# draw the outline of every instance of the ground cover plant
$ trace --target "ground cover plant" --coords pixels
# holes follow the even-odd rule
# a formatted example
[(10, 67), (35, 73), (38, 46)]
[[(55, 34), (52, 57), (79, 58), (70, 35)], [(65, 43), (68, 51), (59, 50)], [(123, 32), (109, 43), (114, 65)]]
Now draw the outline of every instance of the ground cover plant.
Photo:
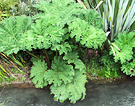
[[(0, 48), (1, 46), (0, 52), (2, 52), (9, 56), (13, 54), (16, 54), (21, 51), (26, 51), (30, 53), (35, 50), (40, 50), (39, 59), (32, 58), (33, 65), (31, 69), (31, 73), (30, 78), (31, 76), (33, 82), (37, 88), (42, 88), (48, 85), (51, 85), (50, 90), (51, 88), (51, 94), (54, 94), (54, 99), (58, 101), (62, 102), (68, 99), (73, 103), (80, 99), (84, 99), (86, 94), (85, 83), (87, 82), (85, 73), (86, 67), (83, 61), (84, 54), (83, 50), (87, 48), (97, 49), (102, 46), (102, 43), (106, 40), (106, 36), (104, 32), (101, 28), (102, 28), (102, 21), (98, 21), (101, 17), (96, 11), (92, 10), (85, 10), (79, 3), (75, 3), (75, 1), (71, 0), (52, 0), (51, 2), (47, 1), (42, 1), (33, 6), (37, 8), (42, 12), (32, 17), (32, 18), (24, 15), (13, 17), (3, 20), (0, 26)], [(91, 18), (87, 18), (90, 14)]]

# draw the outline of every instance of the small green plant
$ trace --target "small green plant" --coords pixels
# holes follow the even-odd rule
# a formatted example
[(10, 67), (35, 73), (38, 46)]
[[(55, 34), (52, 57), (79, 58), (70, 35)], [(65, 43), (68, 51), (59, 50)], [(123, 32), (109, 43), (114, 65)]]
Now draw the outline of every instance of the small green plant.
[(117, 62), (117, 63), (114, 62), (112, 57), (108, 56), (110, 55), (106, 53), (108, 52), (104, 52), (103, 56), (101, 57), (97, 57), (99, 56), (91, 58), (89, 63), (87, 66), (87, 70), (86, 73), (88, 74), (88, 78), (92, 79), (94, 76), (100, 78), (104, 78), (108, 79), (117, 78), (120, 74), (120, 70), (121, 64)]
[(108, 78), (117, 78), (120, 74), (120, 70), (121, 64), (118, 62), (114, 62), (113, 60), (113, 56), (111, 56), (106, 52), (108, 51), (105, 52), (104, 50), (104, 54), (102, 56), (100, 62), (101, 60), (101, 64), (103, 64), (103, 66), (105, 69), (105, 76)]
[(116, 63), (117, 62), (119, 61), (122, 65), (121, 70), (128, 75), (133, 76), (135, 76), (135, 72), (134, 67), (135, 69), (134, 59), (134, 55), (133, 57), (134, 52), (133, 50), (135, 47), (135, 32), (128, 32), (126, 31), (122, 33), (119, 33), (118, 38), (114, 40), (116, 41), (112, 43), (115, 44), (112, 46), (114, 46), (112, 50), (111, 48), (110, 54), (113, 54), (114, 55), (114, 59)]

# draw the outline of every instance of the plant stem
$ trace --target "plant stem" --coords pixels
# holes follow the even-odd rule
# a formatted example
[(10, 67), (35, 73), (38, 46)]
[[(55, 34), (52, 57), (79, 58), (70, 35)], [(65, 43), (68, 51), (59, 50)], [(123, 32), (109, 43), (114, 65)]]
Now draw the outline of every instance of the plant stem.
[(0, 64), (0, 68), (6, 73), (9, 73), (3, 68)]
[(44, 50), (47, 58), (48, 64), (49, 69), (51, 67), (49, 57), (47, 52), (45, 48)]
[(56, 48), (56, 58), (58, 58), (58, 50)]
[(34, 57), (41, 60), (40, 58), (33, 54), (28, 51), (25, 51)]

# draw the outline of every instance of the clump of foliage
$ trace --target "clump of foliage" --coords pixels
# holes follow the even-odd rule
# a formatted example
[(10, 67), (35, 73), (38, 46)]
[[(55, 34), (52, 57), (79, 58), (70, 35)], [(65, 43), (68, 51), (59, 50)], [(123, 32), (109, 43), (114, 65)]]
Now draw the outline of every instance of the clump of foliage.
[(116, 78), (121, 75), (120, 70), (121, 64), (117, 62), (117, 63), (114, 62), (112, 57), (108, 55), (110, 54), (106, 53), (108, 52), (106, 51), (105, 50), (101, 57), (100, 56), (92, 57), (89, 61), (88, 63), (87, 61), (87, 67), (86, 71), (88, 75), (88, 78), (93, 79), (94, 77), (103, 78), (109, 79)]
[[(134, 12), (135, 5), (134, 0), (103, 0), (105, 1), (100, 0), (96, 0), (97, 6), (97, 8), (96, 8), (103, 18), (103, 28), (107, 35), (107, 39), (105, 45), (105, 47), (108, 51), (110, 55), (110, 58), (113, 54), (114, 62), (116, 63), (120, 63), (121, 65), (121, 70), (127, 75), (133, 76), (135, 75), (134, 68), (134, 58), (133, 54), (134, 54), (135, 40), (134, 38), (135, 36), (134, 29), (135, 31), (135, 10)], [(94, 1), (92, 0), (84, 0), (84, 4), (85, 3), (87, 7), (92, 7), (90, 2)], [(91, 5), (88, 5), (89, 4)]]
[(11, 12), (13, 16), (18, 16), (23, 15), (32, 16), (38, 13), (38, 9), (33, 7), (33, 5), (42, 0), (20, 0), (20, 1), (17, 5), (13, 6), (11, 6)]
[[(31, 73), (31, 77), (34, 77), (32, 81), (36, 86), (37, 87), (43, 87), (49, 85), (47, 84), (52, 84), (50, 90), (51, 88), (51, 94), (54, 94), (54, 99), (58, 101), (59, 99), (61, 103), (62, 102), (68, 99), (71, 100), (72, 103), (74, 103), (81, 98), (81, 99), (85, 99), (84, 98), (86, 94), (85, 84), (86, 82), (86, 77), (87, 76), (83, 75), (85, 69), (85, 65), (83, 68), (83, 70), (79, 70), (80, 68), (76, 66), (76, 68), (72, 68), (74, 67), (66, 61), (61, 58), (63, 57), (54, 57), (54, 59), (52, 63), (51, 69), (47, 70), (47, 64), (39, 60), (35, 62), (34, 61), (34, 66), (32, 68)], [(78, 59), (78, 60), (80, 63), (82, 62)]]
[[(36, 59), (32, 59), (34, 65), (33, 65), (31, 69), (31, 73), (30, 78), (31, 76), (33, 82), (37, 88), (42, 88), (46, 86), (51, 84), (51, 94), (54, 94), (54, 99), (58, 101), (62, 102), (68, 99), (73, 103), (80, 99), (84, 99), (86, 94), (85, 83), (87, 82), (85, 73), (86, 69), (83, 60), (80, 55), (85, 48), (91, 48), (95, 49), (99, 48), (106, 39), (106, 36), (104, 32), (101, 28), (101, 22), (94, 21), (101, 17), (99, 17), (98, 13), (92, 10), (84, 10), (81, 5), (73, 0), (54, 0), (50, 1), (42, 1), (37, 3), (34, 7), (38, 8), (41, 12), (33, 17), (32, 18), (24, 16), (25, 15), (15, 17), (11, 17), (2, 21), (0, 25), (0, 48), (1, 46), (0, 52), (3, 52), (8, 55), (15, 53), (16, 55), (20, 50), (25, 51), (32, 51), (37, 49), (43, 51), (42, 54), (44, 57), (38, 60)], [(86, 18), (90, 15), (91, 17), (90, 19)]]
[(118, 38), (114, 40), (116, 41), (114, 43), (113, 41), (113, 46), (114, 46), (112, 50), (111, 48), (110, 54), (113, 54), (114, 55), (114, 59), (116, 63), (117, 62), (119, 61), (122, 65), (121, 69), (126, 75), (135, 76), (135, 63), (134, 65), (135, 60), (134, 55), (134, 51), (133, 51), (135, 47), (135, 32), (130, 32), (126, 31), (122, 33), (119, 33)]
[(0, 0), (0, 18), (9, 17), (11, 16), (11, 11), (10, 13), (11, 7), (12, 6), (14, 6), (18, 4), (19, 0)]

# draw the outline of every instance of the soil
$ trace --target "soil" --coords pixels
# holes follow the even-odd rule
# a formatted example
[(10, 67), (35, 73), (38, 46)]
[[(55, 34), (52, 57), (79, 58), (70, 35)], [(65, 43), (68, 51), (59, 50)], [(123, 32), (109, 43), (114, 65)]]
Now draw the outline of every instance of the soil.
[[(119, 83), (120, 83), (128, 79), (129, 79), (129, 77), (125, 75), (122, 76), (116, 79), (103, 79), (95, 77), (93, 77), (92, 81), (91, 79), (87, 79), (88, 81), (88, 83), (99, 84), (111, 84), (116, 83), (114, 84)], [(0, 86), (1, 87), (6, 86), (6, 88), (35, 88), (35, 86), (29, 78), (29, 81), (12, 81), (8, 83), (10, 84), (8, 84), (5, 82), (3, 82)], [(50, 87), (48, 86), (46, 87), (45, 88), (45, 89)]]

